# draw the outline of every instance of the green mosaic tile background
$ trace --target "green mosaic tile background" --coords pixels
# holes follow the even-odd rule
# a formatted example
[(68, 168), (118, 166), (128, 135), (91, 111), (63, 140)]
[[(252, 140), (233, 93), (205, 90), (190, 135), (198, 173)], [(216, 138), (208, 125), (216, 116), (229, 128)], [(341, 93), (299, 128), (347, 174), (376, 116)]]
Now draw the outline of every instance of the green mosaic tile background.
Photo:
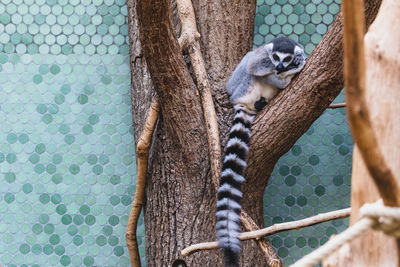
[[(264, 222), (266, 226), (278, 223), (291, 221), (315, 215), (319, 213), (350, 207), (352, 150), (353, 142), (346, 122), (345, 109), (336, 110), (327, 110), (296, 143), (289, 152), (279, 160), (273, 172), (264, 196)], [(344, 230), (348, 225), (348, 218), (324, 223), (311, 227), (275, 234), (269, 238), (286, 265), (290, 264), (326, 242), (332, 234), (336, 234)], [(335, 102), (345, 102), (342, 95), (337, 98)]]
[[(0, 264), (7, 267), (80, 266), (129, 266), (129, 258), (125, 238), (125, 231), (134, 189), (133, 177), (136, 173), (132, 128), (130, 93), (130, 77), (126, 1), (121, 0), (0, 0), (0, 213)], [(140, 231), (143, 237), (144, 230), (142, 221)]]
[[(135, 187), (134, 180), (136, 169), (131, 122), (129, 56), (126, 0), (0, 0), (0, 213), (0, 263), (4, 267), (89, 266), (130, 266), (125, 239), (125, 230)], [(265, 225), (301, 218), (321, 212), (349, 206), (351, 156), (352, 140), (346, 123), (344, 109), (327, 111), (278, 163), (265, 194)], [(281, 34), (288, 35), (305, 46), (306, 52), (310, 53), (322, 38), (340, 7), (340, 0), (258, 0), (254, 42), (255, 47)], [(272, 243), (287, 264), (325, 242), (331, 234), (343, 230), (347, 223), (344, 219), (301, 230), (278, 234), (271, 237)], [(144, 226), (142, 218), (139, 222), (139, 248), (144, 266)], [(343, 95), (336, 101), (343, 102)]]

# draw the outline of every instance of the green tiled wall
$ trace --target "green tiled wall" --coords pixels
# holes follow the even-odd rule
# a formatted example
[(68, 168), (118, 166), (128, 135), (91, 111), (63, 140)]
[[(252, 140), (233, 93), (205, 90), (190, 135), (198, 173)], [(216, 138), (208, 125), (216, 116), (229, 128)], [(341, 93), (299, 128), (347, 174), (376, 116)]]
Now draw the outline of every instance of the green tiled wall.
[(254, 41), (255, 47), (263, 43), (272, 39), (281, 34), (288, 36), (298, 41), (304, 46), (306, 53), (310, 54), (315, 47), (320, 41), (333, 21), (340, 8), (340, 0), (257, 0), (257, 14), (255, 20), (255, 36)]
[[(350, 207), (350, 183), (352, 159), (351, 153), (353, 144), (345, 118), (344, 109), (341, 110), (327, 110), (296, 143), (290, 151), (279, 160), (272, 174), (264, 196), (264, 221), (266, 226), (276, 223), (291, 221), (311, 216), (319, 213)], [(343, 231), (348, 225), (348, 219), (343, 219), (324, 223), (315, 226), (272, 235), (270, 240), (280, 256), (284, 259), (284, 264), (289, 264), (326, 242), (331, 235)], [(339, 96), (337, 102), (343, 102), (343, 96)]]
[(125, 239), (125, 231), (134, 189), (133, 178), (136, 174), (130, 98), (130, 78), (126, 15), (126, 2), (119, 0), (0, 0), (0, 229), (0, 263), (3, 267), (50, 266), (129, 266), (129, 259)]
[[(129, 90), (130, 86), (126, 0), (0, 0), (0, 264), (4, 267), (89, 266), (130, 266), (125, 240), (125, 229), (135, 188), (133, 179), (136, 173)], [(344, 109), (327, 111), (279, 162), (274, 171), (265, 195), (265, 224), (292, 220), (349, 205), (351, 154), (352, 142), (346, 122)], [(310, 53), (326, 31), (339, 9), (340, 2), (335, 0), (258, 0), (254, 43), (255, 47), (281, 34), (288, 35), (305, 46), (306, 52)], [(285, 263), (289, 263), (327, 240), (331, 234), (342, 230), (346, 224), (342, 219), (301, 230), (278, 234), (270, 238)], [(139, 225), (139, 249), (144, 263), (144, 226), (141, 218)], [(343, 101), (343, 95), (337, 101)]]

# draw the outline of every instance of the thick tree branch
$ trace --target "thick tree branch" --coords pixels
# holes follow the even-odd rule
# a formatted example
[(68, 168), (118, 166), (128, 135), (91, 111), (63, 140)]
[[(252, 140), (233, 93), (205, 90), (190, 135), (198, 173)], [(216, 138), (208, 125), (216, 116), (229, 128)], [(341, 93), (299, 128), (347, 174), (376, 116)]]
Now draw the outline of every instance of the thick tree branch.
[[(146, 1), (142, 0), (137, 2), (137, 11), (142, 49), (147, 62), (154, 86), (160, 101), (160, 105), (165, 123), (166, 130), (176, 136), (175, 141), (188, 161), (195, 163), (194, 159), (198, 158), (198, 152), (202, 150), (201, 143), (196, 144), (188, 142), (196, 139), (195, 135), (200, 140), (203, 136), (203, 124), (204, 126), (199, 98), (196, 92), (196, 87), (187, 69), (173, 28), (169, 0), (158, 0)], [(186, 129), (192, 132), (189, 134), (181, 129)], [(194, 149), (187, 149), (189, 147)]]
[[(203, 212), (215, 201), (210, 197), (210, 193), (215, 191), (209, 186), (211, 181), (210, 177), (206, 134), (203, 115), (198, 92), (184, 61), (172, 24), (169, 0), (142, 0), (137, 2), (136, 11), (138, 22), (143, 55), (147, 63), (153, 84), (159, 98), (161, 113), (150, 154), (148, 176), (146, 191), (147, 198), (144, 204), (144, 216), (146, 231), (146, 259), (148, 264), (156, 266), (171, 265), (180, 257), (177, 249), (194, 240), (203, 239), (205, 235), (209, 235), (207, 229), (210, 227), (202, 222), (211, 220), (210, 215)], [(194, 262), (203, 262), (206, 266), (209, 262), (216, 261), (216, 256), (206, 259), (199, 257), (191, 257), (185, 260), (189, 265)]]

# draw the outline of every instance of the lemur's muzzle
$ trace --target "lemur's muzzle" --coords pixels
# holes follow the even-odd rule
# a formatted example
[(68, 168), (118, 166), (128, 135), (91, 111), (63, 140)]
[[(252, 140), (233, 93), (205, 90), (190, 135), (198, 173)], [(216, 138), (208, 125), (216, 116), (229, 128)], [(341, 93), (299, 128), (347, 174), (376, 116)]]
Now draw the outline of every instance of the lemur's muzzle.
[(276, 66), (277, 74), (279, 74), (285, 71), (285, 68), (281, 62)]

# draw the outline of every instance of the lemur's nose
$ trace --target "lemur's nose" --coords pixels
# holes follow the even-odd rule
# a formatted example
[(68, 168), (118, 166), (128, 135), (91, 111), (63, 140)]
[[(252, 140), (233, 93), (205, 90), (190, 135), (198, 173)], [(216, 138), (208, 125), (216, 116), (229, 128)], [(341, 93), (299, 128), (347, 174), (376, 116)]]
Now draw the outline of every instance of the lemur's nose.
[(284, 67), (282, 63), (281, 62), (276, 66), (276, 70), (279, 72), (282, 72), (284, 69)]

